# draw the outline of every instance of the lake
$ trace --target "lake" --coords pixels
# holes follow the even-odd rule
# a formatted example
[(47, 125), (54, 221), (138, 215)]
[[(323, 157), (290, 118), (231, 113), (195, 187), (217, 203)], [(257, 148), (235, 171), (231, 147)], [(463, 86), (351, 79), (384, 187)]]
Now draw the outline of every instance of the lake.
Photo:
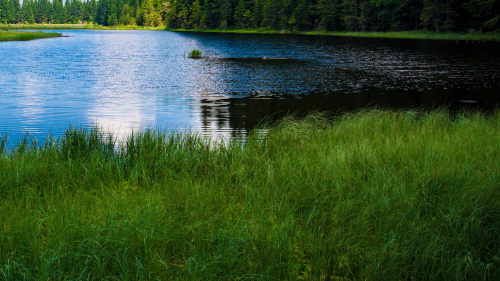
[[(500, 102), (500, 42), (463, 42), (435, 40), (385, 39), (292, 35), (185, 33), (158, 31), (57, 30), (67, 37), (20, 42), (0, 42), (0, 134), (9, 134), (10, 144), (15, 143), (28, 132), (42, 142), (49, 134), (57, 136), (69, 125), (97, 125), (119, 136), (124, 136), (137, 129), (157, 127), (171, 131), (188, 129), (212, 136), (237, 137), (252, 129), (264, 119), (274, 120), (291, 113), (302, 115), (312, 111), (327, 111), (333, 114), (370, 106), (399, 108), (445, 106), (455, 108), (465, 106), (492, 109)], [(189, 59), (186, 54), (193, 49), (201, 49), (205, 58)]]

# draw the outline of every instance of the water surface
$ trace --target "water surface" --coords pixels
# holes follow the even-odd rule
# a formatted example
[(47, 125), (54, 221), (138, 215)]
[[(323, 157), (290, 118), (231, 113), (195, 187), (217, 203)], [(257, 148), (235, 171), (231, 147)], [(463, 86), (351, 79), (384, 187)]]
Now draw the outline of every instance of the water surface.
[[(58, 30), (68, 37), (19, 42), (0, 42), (0, 134), (8, 132), (12, 143), (28, 132), (42, 140), (49, 134), (58, 135), (70, 124), (96, 124), (119, 135), (127, 135), (134, 129), (158, 126), (169, 130), (189, 128), (209, 135), (234, 137), (251, 129), (265, 117), (278, 118), (289, 113), (303, 114), (314, 110), (336, 112), (376, 105), (395, 108), (405, 108), (415, 106), (457, 106), (466, 105), (492, 109), (500, 100), (500, 44), (495, 42), (461, 42), (437, 40), (381, 39), (320, 36), (286, 35), (178, 33), (162, 31), (130, 31)], [(185, 54), (196, 48), (203, 50), (204, 59), (188, 59)], [(282, 57), (288, 60), (263, 59), (263, 57), (274, 58)]]

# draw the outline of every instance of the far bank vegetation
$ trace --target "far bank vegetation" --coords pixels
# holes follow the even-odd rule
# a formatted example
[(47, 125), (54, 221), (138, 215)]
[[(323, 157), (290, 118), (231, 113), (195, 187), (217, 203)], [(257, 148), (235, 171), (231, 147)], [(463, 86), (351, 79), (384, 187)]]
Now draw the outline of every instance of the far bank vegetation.
[(0, 0), (0, 24), (17, 24), (21, 23), (36, 24), (46, 23), (59, 24), (95, 23), (105, 26), (163, 26), (176, 29), (219, 28), (262, 29), (292, 31), (401, 31), (418, 30), (431, 30), (435, 32), (471, 32), (494, 31), (500, 27), (500, 0), (413, 0), (403, 1), (381, 0), (259, 0), (144, 0), (140, 1), (132, 0), (67, 0), (23, 0), (22, 6), (17, 0)]

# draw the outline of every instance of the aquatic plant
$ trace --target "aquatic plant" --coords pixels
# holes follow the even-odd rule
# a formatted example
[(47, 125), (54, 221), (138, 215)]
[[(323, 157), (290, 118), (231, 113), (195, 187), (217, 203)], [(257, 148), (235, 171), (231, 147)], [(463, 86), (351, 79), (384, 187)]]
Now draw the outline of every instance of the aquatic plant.
[(36, 32), (4, 31), (0, 30), (0, 41), (23, 41), (39, 39), (46, 38), (59, 37), (63, 35), (59, 33), (40, 32), (40, 31)]
[(202, 56), (202, 51), (198, 49), (195, 49), (193, 50), (188, 53), (188, 57), (191, 58), (201, 58)]
[(96, 128), (71, 128), (59, 139), (51, 138), (41, 145), (27, 139), (19, 146), (0, 155), (0, 279), (17, 280), (102, 279), (155, 280), (227, 280), (231, 279), (288, 280), (451, 280), (496, 280), (500, 275), (500, 111), (487, 116), (479, 113), (450, 114), (444, 111), (431, 112), (411, 111), (397, 112), (372, 110), (349, 114), (330, 120), (320, 115), (311, 115), (304, 119), (288, 118), (268, 129), (266, 135), (255, 131), (242, 141), (214, 142), (193, 133), (168, 134), (158, 129), (134, 133), (118, 144)]

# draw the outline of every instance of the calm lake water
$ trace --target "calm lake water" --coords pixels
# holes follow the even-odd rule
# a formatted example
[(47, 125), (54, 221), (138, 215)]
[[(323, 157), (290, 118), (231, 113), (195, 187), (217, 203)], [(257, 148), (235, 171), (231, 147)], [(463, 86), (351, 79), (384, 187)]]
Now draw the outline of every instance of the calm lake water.
[[(190, 128), (208, 135), (233, 137), (253, 128), (261, 120), (272, 115), (275, 119), (289, 113), (304, 114), (313, 110), (339, 112), (377, 105), (394, 108), (405, 108), (415, 106), (475, 106), (488, 109), (500, 102), (500, 43), (494, 42), (479, 43), (431, 40), (378, 39), (290, 35), (264, 35), (181, 33), (158, 31), (119, 31), (61, 30), (68, 37), (22, 42), (0, 42), (0, 134), (9, 133), (11, 144), (28, 132), (42, 141), (48, 134), (59, 135), (68, 125), (95, 124), (122, 136), (140, 128), (157, 127), (170, 130)], [(194, 48), (202, 49), (205, 59), (188, 59), (185, 55)], [(282, 57), (288, 60), (263, 59)]]

